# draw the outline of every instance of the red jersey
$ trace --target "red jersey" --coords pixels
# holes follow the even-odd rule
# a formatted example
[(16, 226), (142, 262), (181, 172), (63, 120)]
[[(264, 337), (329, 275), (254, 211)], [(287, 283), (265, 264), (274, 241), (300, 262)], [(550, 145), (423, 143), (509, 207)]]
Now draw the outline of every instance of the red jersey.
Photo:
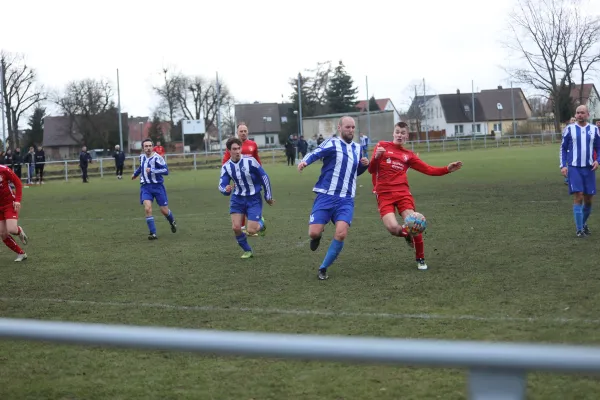
[(165, 153), (164, 147), (162, 146), (155, 146), (153, 149), (153, 151), (160, 155), (162, 157), (164, 157)]
[[(21, 202), (22, 196), (22, 190), (23, 186), (21, 181), (11, 169), (3, 165), (0, 165), (0, 207), (2, 206), (11, 205), (14, 201)], [(15, 189), (14, 193), (9, 184), (10, 183), (14, 184)]]
[[(261, 161), (258, 154), (258, 149), (257, 145), (254, 141), (250, 140), (245, 140), (242, 144), (241, 154), (247, 156), (251, 156), (257, 160), (260, 165), (262, 165)], [(226, 150), (221, 164), (225, 164), (229, 160), (231, 156), (229, 150)]]
[(421, 160), (416, 154), (400, 145), (397, 145), (392, 142), (379, 142), (375, 149), (379, 146), (383, 147), (387, 150), (376, 160), (374, 151), (368, 170), (375, 178), (375, 183), (374, 192), (378, 193), (393, 192), (402, 192), (409, 194), (410, 190), (406, 173), (410, 167), (426, 175), (439, 176), (450, 173), (447, 167), (434, 167), (427, 164)]

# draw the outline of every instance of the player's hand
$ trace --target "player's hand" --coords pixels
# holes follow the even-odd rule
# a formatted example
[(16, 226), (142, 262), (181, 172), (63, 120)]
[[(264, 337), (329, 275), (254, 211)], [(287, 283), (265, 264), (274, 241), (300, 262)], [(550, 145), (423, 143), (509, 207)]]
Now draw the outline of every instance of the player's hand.
[(146, 173), (150, 174), (149, 173), (151, 172), (151, 168), (146, 168)]
[(134, 180), (137, 178), (135, 175), (132, 175), (131, 179)]
[(227, 185), (225, 188), (225, 192), (228, 193), (230, 193), (232, 190), (233, 189), (231, 185)]
[(458, 170), (462, 167), (463, 163), (461, 161), (457, 161), (449, 164), (447, 168), (448, 168), (449, 172), (454, 172)]
[(360, 161), (363, 166), (368, 166), (369, 164), (369, 159), (365, 157), (362, 157)]
[(275, 202), (275, 200), (273, 199), (268, 199), (270, 200), (266, 200), (266, 203), (270, 205), (271, 207)]
[(308, 164), (304, 161), (303, 161), (298, 164), (298, 171), (301, 172)]
[[(562, 169), (561, 167), (561, 174), (565, 177), (567, 177), (568, 173), (568, 171), (567, 167), (563, 167)], [(596, 163), (597, 165), (597, 162)]]
[(598, 161), (594, 161), (594, 163), (592, 165), (592, 171), (594, 171), (598, 168), (599, 164)]
[(375, 159), (376, 159), (380, 158), (382, 154), (386, 151), (384, 147), (380, 146), (376, 146), (378, 147), (375, 150)]
[(16, 201), (13, 202), (13, 207), (16, 212), (19, 212), (21, 208), (21, 203)]

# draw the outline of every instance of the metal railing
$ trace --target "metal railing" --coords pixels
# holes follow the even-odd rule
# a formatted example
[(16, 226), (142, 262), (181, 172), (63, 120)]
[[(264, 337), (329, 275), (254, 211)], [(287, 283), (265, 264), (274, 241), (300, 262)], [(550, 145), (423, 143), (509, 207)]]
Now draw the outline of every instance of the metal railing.
[[(560, 143), (561, 135), (548, 133), (543, 134), (493, 137), (483, 135), (479, 136), (454, 137), (424, 141), (410, 141), (405, 146), (415, 152), (463, 151), (507, 147), (517, 147), (556, 144)], [(165, 158), (171, 170), (193, 170), (209, 168), (221, 168), (221, 162), (220, 151), (210, 152), (166, 154)], [(61, 179), (67, 181), (71, 179), (77, 179), (81, 177), (81, 171), (79, 165), (79, 160), (64, 160), (60, 161), (46, 161), (44, 174), (45, 180)], [(96, 177), (115, 176), (116, 169), (114, 158), (97, 158), (88, 167), (88, 176), (92, 178)], [(281, 147), (261, 148), (259, 152), (263, 164), (286, 163), (285, 149)], [(128, 178), (137, 166), (138, 156), (130, 156), (125, 159), (124, 174)], [(24, 179), (29, 178), (29, 171), (28, 164), (23, 164)], [(371, 143), (370, 150), (374, 147), (375, 143)], [(301, 158), (297, 153), (296, 159)]]
[(579, 346), (474, 342), (460, 341), (417, 340), (353, 337), (218, 331), (113, 325), (0, 318), (0, 337), (7, 339), (20, 339), (71, 344), (194, 352), (216, 355), (234, 355), (359, 363), (402, 365), (429, 367), (462, 368), (468, 369), (468, 395), (471, 400), (523, 400), (526, 395), (526, 374), (530, 371), (542, 371), (560, 373), (600, 373), (600, 348)]

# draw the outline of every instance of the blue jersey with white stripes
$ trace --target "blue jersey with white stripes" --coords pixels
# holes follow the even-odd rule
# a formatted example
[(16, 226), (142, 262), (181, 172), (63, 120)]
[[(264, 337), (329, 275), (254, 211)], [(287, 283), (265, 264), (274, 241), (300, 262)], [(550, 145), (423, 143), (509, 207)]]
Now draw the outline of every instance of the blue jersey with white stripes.
[(369, 138), (366, 136), (361, 136), (360, 139), (361, 147), (365, 148), (367, 147), (369, 142)]
[(320, 159), (323, 159), (323, 164), (320, 176), (313, 189), (314, 192), (345, 198), (354, 198), (356, 189), (356, 178), (367, 170), (367, 167), (360, 164), (360, 146), (354, 142), (348, 143), (338, 138), (334, 137), (322, 142), (315, 150), (304, 157), (302, 161), (306, 162), (308, 165)]
[[(147, 184), (162, 184), (164, 181), (163, 175), (168, 175), (169, 173), (167, 165), (162, 156), (157, 153), (152, 153), (149, 157), (144, 153), (140, 155), (140, 164), (134, 173), (134, 177), (140, 176), (140, 182), (142, 185)], [(147, 168), (150, 168), (150, 172), (147, 172)]]
[(584, 127), (575, 123), (567, 126), (563, 132), (560, 154), (560, 167), (563, 168), (568, 166), (579, 167), (588, 167), (592, 165), (594, 161), (594, 151), (600, 156), (600, 133), (598, 127), (588, 124)]
[[(248, 156), (241, 158), (237, 163), (230, 159), (222, 166), (219, 187), (220, 192), (226, 195), (232, 194), (238, 196), (251, 196), (261, 192), (261, 187), (264, 187), (264, 196), (266, 200), (272, 200), (272, 193), (270, 181), (268, 176), (262, 167), (254, 157)], [(231, 180), (236, 185), (230, 194), (225, 191), (226, 186), (230, 184)]]

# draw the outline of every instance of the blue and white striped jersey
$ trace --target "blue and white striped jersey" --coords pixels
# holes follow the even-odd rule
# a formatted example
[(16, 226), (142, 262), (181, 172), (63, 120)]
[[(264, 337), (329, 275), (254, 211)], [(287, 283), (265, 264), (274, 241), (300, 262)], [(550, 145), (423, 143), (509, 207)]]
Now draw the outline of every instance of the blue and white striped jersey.
[[(221, 171), (219, 187), (220, 192), (226, 195), (232, 194), (238, 196), (250, 196), (261, 192), (261, 186), (264, 187), (264, 197), (267, 201), (272, 199), (272, 193), (270, 181), (268, 176), (262, 167), (254, 157), (250, 156), (246, 156), (241, 158), (237, 163), (230, 159), (222, 166)], [(230, 180), (234, 182), (235, 186), (231, 194), (225, 191), (226, 186), (230, 184)]]
[(304, 157), (302, 161), (306, 162), (308, 165), (320, 159), (323, 159), (323, 164), (320, 176), (313, 189), (314, 192), (321, 193), (346, 198), (351, 198), (355, 197), (356, 185), (356, 178), (367, 170), (367, 167), (360, 164), (360, 148), (358, 144), (354, 142), (348, 143), (336, 137), (326, 140), (313, 151)]
[[(140, 155), (140, 164), (134, 173), (134, 177), (140, 176), (140, 182), (142, 185), (147, 184), (162, 184), (164, 181), (163, 175), (168, 175), (169, 173), (167, 165), (162, 156), (157, 153), (152, 153), (149, 157), (144, 153)], [(150, 173), (146, 172), (147, 168), (150, 168)]]
[(588, 124), (584, 128), (575, 123), (567, 126), (563, 132), (560, 154), (560, 168), (569, 166), (578, 167), (588, 167), (592, 165), (595, 160), (594, 155), (594, 151), (600, 156), (600, 133), (598, 127)]
[(367, 136), (364, 136), (360, 137), (360, 143), (363, 148), (368, 146), (369, 142), (369, 138)]

